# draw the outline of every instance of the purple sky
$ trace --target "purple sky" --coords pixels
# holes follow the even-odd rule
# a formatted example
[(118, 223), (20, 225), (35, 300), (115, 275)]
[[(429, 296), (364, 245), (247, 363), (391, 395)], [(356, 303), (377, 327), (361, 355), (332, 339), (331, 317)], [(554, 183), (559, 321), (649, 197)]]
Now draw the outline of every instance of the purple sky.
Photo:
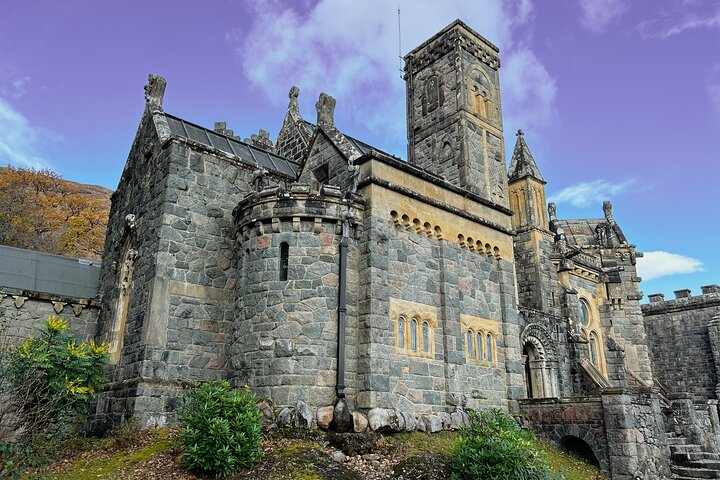
[[(314, 104), (321, 90), (337, 97), (336, 123), (344, 132), (405, 158), (404, 86), (399, 73), (397, 0), (144, 1), (100, 2), (96, 0), (15, 2), (0, 0), (0, 164), (51, 168), (68, 179), (115, 188), (144, 107), (143, 89), (148, 73), (159, 73), (168, 80), (164, 110), (207, 127), (222, 119), (243, 138), (263, 127), (275, 137), (283, 119), (289, 86), (299, 85), (302, 114), (314, 122)], [(521, 128), (547, 182), (548, 196), (557, 203), (560, 218), (602, 217), (602, 199), (613, 199), (615, 215), (630, 241), (647, 254), (641, 266), (645, 294), (691, 288), (695, 295), (701, 285), (720, 283), (720, 256), (716, 245), (720, 232), (720, 1), (686, 0), (443, 0), (400, 0), (403, 54), (458, 17), (501, 48), (503, 106), (507, 148), (512, 149), (517, 128)]]

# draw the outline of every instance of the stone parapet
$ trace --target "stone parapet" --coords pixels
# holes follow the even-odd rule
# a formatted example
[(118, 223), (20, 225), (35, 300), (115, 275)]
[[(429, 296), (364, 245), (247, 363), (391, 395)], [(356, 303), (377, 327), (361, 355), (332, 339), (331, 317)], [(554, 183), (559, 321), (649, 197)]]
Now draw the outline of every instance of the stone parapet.
[(693, 296), (690, 289), (684, 289), (675, 291), (676, 298), (665, 300), (663, 294), (652, 294), (649, 297), (651, 303), (642, 305), (642, 312), (645, 317), (650, 317), (667, 313), (706, 308), (714, 306), (720, 306), (720, 288), (716, 285), (702, 286), (702, 294)]

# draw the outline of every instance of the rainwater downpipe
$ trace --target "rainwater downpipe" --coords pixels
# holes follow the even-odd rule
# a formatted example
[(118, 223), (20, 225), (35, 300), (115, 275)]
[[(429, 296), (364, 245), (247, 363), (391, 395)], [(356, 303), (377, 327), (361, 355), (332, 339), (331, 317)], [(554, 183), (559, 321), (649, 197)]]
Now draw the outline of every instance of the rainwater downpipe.
[(345, 352), (346, 318), (347, 266), (347, 255), (349, 240), (350, 224), (354, 217), (348, 212), (345, 212), (342, 218), (342, 236), (340, 244), (339, 275), (338, 321), (338, 345), (336, 394), (339, 399), (345, 399)]

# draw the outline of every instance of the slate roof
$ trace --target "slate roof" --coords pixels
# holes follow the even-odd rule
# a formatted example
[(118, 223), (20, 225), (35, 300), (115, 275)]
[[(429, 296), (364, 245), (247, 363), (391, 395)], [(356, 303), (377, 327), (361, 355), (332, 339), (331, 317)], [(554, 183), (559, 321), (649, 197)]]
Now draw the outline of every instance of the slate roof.
[(192, 140), (234, 156), (243, 162), (254, 166), (258, 165), (273, 172), (296, 178), (301, 165), (291, 160), (246, 143), (234, 138), (226, 136), (212, 130), (205, 128), (169, 114), (164, 113), (173, 135)]
[(522, 130), (518, 130), (516, 143), (514, 149), (509, 172), (509, 182), (513, 182), (526, 177), (532, 177), (544, 183), (546, 183), (542, 176), (538, 167), (524, 139), (524, 135)]
[[(601, 224), (607, 224), (607, 219), (587, 219), (555, 220), (557, 226), (563, 229), (569, 245), (581, 247), (586, 246), (599, 246), (598, 241), (595, 234), (597, 226)], [(621, 243), (626, 242), (623, 232), (617, 224), (613, 224), (612, 228)]]
[[(361, 156), (366, 154), (373, 150), (380, 153), (388, 156), (395, 157), (395, 155), (392, 155), (382, 150), (372, 146), (353, 137), (341, 131), (342, 134), (352, 145), (355, 148), (360, 152)], [(303, 120), (305, 127), (311, 136), (313, 134), (316, 127), (316, 125), (306, 120)]]

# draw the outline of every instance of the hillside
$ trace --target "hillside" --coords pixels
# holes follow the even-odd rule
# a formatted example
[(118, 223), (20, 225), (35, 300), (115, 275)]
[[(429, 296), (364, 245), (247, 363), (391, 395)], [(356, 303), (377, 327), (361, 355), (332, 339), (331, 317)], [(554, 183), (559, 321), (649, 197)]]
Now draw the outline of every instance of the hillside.
[(111, 190), (97, 185), (88, 185), (66, 180), (56, 173), (49, 170), (34, 170), (9, 166), (0, 168), (0, 244), (54, 254), (91, 259), (99, 259), (103, 249), (110, 207)]

